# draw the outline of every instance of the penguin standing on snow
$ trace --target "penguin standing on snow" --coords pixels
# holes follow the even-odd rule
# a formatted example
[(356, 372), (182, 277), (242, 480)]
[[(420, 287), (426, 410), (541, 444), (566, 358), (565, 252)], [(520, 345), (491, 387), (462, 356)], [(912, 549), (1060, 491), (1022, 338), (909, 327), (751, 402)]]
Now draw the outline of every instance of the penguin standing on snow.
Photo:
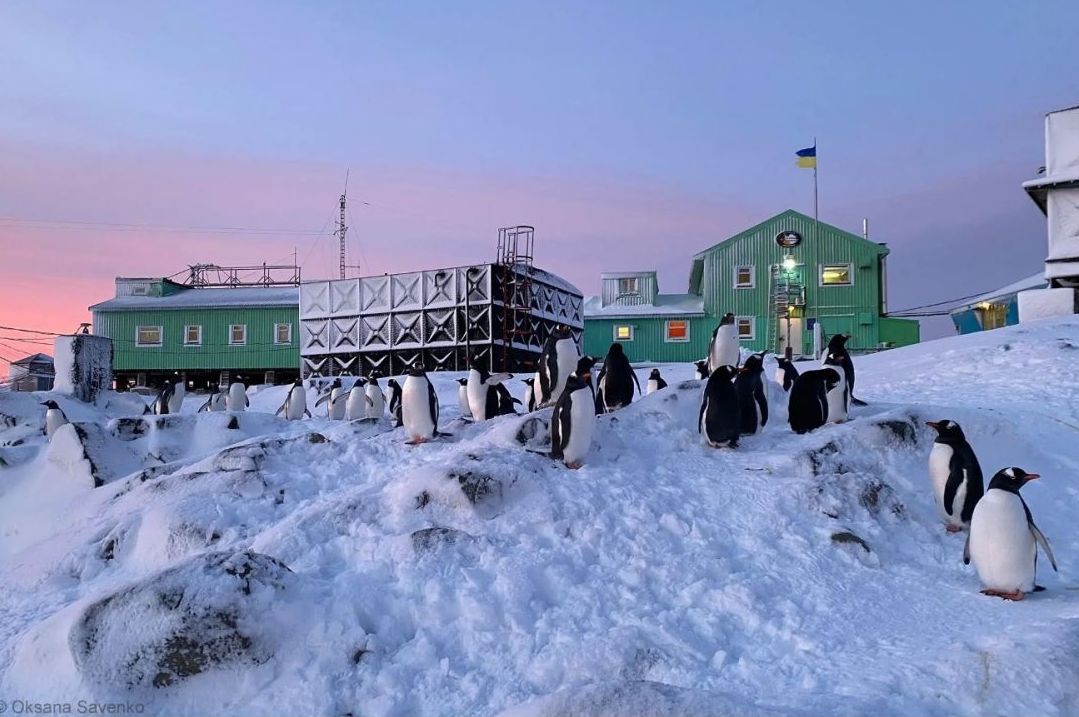
[(367, 403), (368, 399), (365, 385), (367, 380), (361, 377), (357, 378), (350, 390), (345, 401), (345, 416), (346, 420), (351, 421), (363, 419), (367, 417)]
[(401, 387), (396, 380), (391, 378), (387, 382), (387, 386), (390, 392), (390, 396), (388, 402), (388, 408), (393, 420), (394, 427), (403, 426), (402, 413), (402, 391)]
[(182, 407), (186, 394), (186, 383), (183, 381), (179, 381), (174, 384), (172, 392), (169, 398), (169, 413), (174, 414), (180, 414), (182, 411)]
[(306, 406), (306, 391), (304, 387), (302, 379), (296, 379), (289, 391), (282, 406), (276, 411), (275, 415), (283, 415), (288, 420), (300, 420), (305, 417), (312, 417)]
[(365, 400), (366, 408), (365, 417), (370, 420), (377, 420), (382, 418), (385, 412), (385, 397), (378, 383), (376, 376), (373, 375), (368, 378), (365, 388)]
[(224, 411), (226, 407), (226, 393), (215, 385), (211, 390), (205, 403), (199, 408), (197, 412), (203, 412)]
[(698, 429), (711, 447), (720, 447), (722, 443), (731, 448), (737, 447), (741, 430), (741, 417), (738, 397), (732, 380), (737, 370), (732, 366), (718, 366), (710, 373), (702, 398), (698, 423)]
[(926, 422), (938, 433), (929, 457), (929, 471), (937, 506), (945, 521), (947, 532), (958, 532), (969, 525), (976, 505), (984, 493), (983, 474), (976, 456), (958, 424), (950, 420)]
[(777, 356), (778, 368), (776, 372), (775, 379), (776, 383), (781, 385), (785, 392), (789, 392), (793, 384), (799, 373), (791, 360), (781, 356)]
[(151, 406), (152, 413), (159, 415), (168, 415), (170, 411), (171, 400), (174, 389), (174, 385), (170, 382), (163, 384)]
[(462, 418), (471, 418), (472, 416), (469, 403), (467, 387), (469, 378), (467, 377), (455, 379), (459, 385), (458, 392), (458, 398), (459, 406)]
[(789, 422), (792, 429), (799, 435), (819, 428), (829, 421), (829, 409), (828, 392), (840, 383), (842, 376), (832, 367), (804, 372), (796, 379), (791, 389), (788, 405)]
[(695, 361), (696, 373), (696, 378), (700, 380), (707, 379), (709, 375), (708, 362), (707, 360)]
[(742, 366), (734, 380), (734, 385), (738, 398), (741, 420), (741, 434), (746, 435), (754, 434), (766, 424), (768, 419), (768, 408), (767, 399), (764, 391), (763, 370), (763, 354), (752, 354)]
[(439, 407), (436, 393), (421, 364), (415, 366), (409, 370), (402, 390), (401, 411), (404, 426), (409, 436), (408, 445), (421, 444), (435, 437), (439, 415)]
[(984, 588), (981, 593), (1010, 600), (1022, 600), (1025, 594), (1044, 589), (1035, 584), (1038, 543), (1040, 543), (1055, 572), (1057, 565), (1048, 541), (1033, 521), (1032, 515), (1019, 492), (1021, 487), (1031, 480), (1037, 479), (1040, 475), (1027, 473), (1021, 468), (1014, 467), (1001, 470), (991, 480), (989, 488), (974, 509), (964, 551), (964, 563), (968, 565), (972, 559)]
[[(477, 357), (472, 361), (466, 385), (469, 407), (472, 418), (476, 421), (484, 421), (500, 414), (500, 396), (497, 386), (512, 377), (510, 373), (490, 374), (488, 359), (484, 357)], [(512, 400), (509, 408), (512, 412)]]
[(597, 410), (604, 413), (609, 413), (629, 405), (633, 401), (634, 385), (640, 393), (640, 385), (635, 373), (620, 343), (616, 342), (611, 344), (598, 378), (596, 388)]
[(827, 391), (828, 411), (828, 421), (835, 423), (842, 423), (847, 419), (849, 406), (850, 394), (849, 385), (846, 380), (841, 358), (833, 354), (829, 354), (824, 363), (824, 367), (829, 367), (835, 370), (839, 376), (839, 382)]
[(226, 407), (228, 411), (238, 412), (246, 410), (250, 404), (245, 385), (241, 382), (233, 382), (229, 388), (228, 395), (226, 401)]
[(505, 383), (500, 383), (495, 386), (498, 399), (497, 415), (516, 415), (515, 404), (519, 405), (522, 403), (520, 399), (513, 397)]
[(575, 371), (567, 380), (563, 391), (555, 404), (551, 422), (552, 449), (550, 454), (552, 458), (563, 461), (568, 468), (575, 470), (580, 468), (591, 446), (596, 420), (596, 398), (591, 386), (590, 370), (586, 370), (579, 374)]
[(70, 422), (69, 421), (63, 411), (54, 400), (48, 400), (40, 404), (46, 407), (45, 418), (45, 434), (50, 441), (56, 431), (62, 426)]
[(557, 401), (564, 387), (568, 377), (574, 370), (580, 356), (577, 346), (568, 327), (559, 324), (552, 331), (545, 344), (540, 357), (536, 377), (539, 389), (536, 399), (536, 407), (544, 407)]
[(651, 371), (647, 382), (646, 395), (649, 395), (667, 387), (667, 383), (662, 377), (658, 368), (653, 368)]
[(850, 401), (854, 405), (861, 406), (868, 405), (863, 401), (854, 397), (855, 371), (853, 361), (846, 347), (849, 335), (838, 334), (830, 338), (826, 352), (826, 364), (829, 360), (835, 365), (841, 367)]
[(534, 376), (523, 380), (525, 387), (525, 405), (528, 412), (533, 412), (536, 406), (534, 384), (536, 380)]
[(332, 383), (326, 391), (315, 403), (316, 408), (324, 403), (327, 403), (327, 418), (334, 420), (342, 420), (345, 415), (345, 397), (345, 393), (339, 376)]
[(714, 330), (709, 345), (707, 364), (709, 373), (713, 372), (720, 366), (732, 366), (737, 367), (739, 363), (739, 339), (735, 322), (735, 317), (733, 313), (728, 312), (722, 318), (718, 326)]

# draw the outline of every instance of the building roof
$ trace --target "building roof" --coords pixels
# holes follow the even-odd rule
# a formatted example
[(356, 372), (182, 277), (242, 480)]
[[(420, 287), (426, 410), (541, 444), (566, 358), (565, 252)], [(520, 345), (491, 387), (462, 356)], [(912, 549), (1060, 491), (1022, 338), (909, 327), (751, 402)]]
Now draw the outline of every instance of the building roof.
[(586, 296), (583, 306), (584, 318), (608, 318), (650, 316), (688, 316), (704, 314), (703, 297), (691, 294), (658, 294), (653, 304), (626, 305), (613, 304), (604, 307), (600, 296)]
[(281, 306), (299, 307), (299, 288), (294, 286), (281, 287), (194, 288), (190, 288), (171, 295), (157, 297), (151, 296), (130, 296), (118, 297), (95, 304), (88, 308), (92, 311), (116, 311), (146, 309), (159, 310), (179, 310), (195, 308), (270, 307)]
[(1007, 298), (1023, 290), (1042, 288), (1048, 285), (1043, 270), (1035, 274), (995, 290), (978, 296), (950, 310), (953, 314), (961, 311), (965, 311), (981, 303)]
[(42, 353), (36, 353), (34, 354), (12, 362), (12, 365), (24, 366), (28, 366), (35, 363), (47, 364), (52, 367), (54, 359), (50, 356)]
[[(692, 259), (700, 258), (722, 245), (757, 231), (768, 224), (786, 216), (797, 216), (807, 221), (813, 222), (813, 218), (795, 210), (789, 209), (770, 217), (719, 242), (695, 254)], [(866, 239), (862, 236), (840, 228), (818, 219), (817, 224), (821, 227), (846, 236), (851, 239), (873, 247), (878, 253), (885, 254), (889, 253), (888, 248), (883, 244)]]
[(1079, 187), (1079, 168), (1066, 172), (1059, 172), (1053, 175), (1047, 175), (1023, 182), (1022, 186), (1029, 196), (1039, 207), (1043, 213), (1047, 213), (1047, 196), (1050, 189), (1074, 188)]

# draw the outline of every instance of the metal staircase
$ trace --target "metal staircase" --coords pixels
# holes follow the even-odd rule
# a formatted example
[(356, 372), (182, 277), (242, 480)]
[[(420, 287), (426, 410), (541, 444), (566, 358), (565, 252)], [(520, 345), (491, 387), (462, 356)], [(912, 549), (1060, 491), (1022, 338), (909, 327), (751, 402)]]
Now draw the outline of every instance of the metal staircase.
[(805, 307), (805, 287), (796, 271), (788, 271), (780, 264), (773, 264), (770, 270), (770, 302), (769, 307), (770, 313), (768, 325), (768, 349), (778, 353), (785, 321), (791, 317), (791, 308)]

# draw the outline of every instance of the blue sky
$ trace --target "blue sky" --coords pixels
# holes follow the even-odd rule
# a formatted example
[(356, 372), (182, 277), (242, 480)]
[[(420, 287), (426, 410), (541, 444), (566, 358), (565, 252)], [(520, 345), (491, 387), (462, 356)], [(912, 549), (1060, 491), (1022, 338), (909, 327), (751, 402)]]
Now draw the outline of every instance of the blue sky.
[[(811, 172), (793, 167), (793, 152), (819, 138), (822, 219), (858, 232), (866, 215), (875, 239), (891, 245), (892, 306), (898, 308), (992, 288), (1036, 271), (1045, 250), (1045, 221), (1018, 186), (1043, 164), (1042, 114), (1079, 102), (1079, 77), (1074, 73), (1079, 3), (976, 3), (305, 3), (10, 2), (0, 6), (0, 151), (0, 216), (162, 224), (321, 228), (350, 167), (353, 196), (371, 202), (352, 218), (362, 262), (378, 272), (487, 257), (498, 225), (535, 223), (542, 263), (593, 292), (603, 269), (659, 268), (665, 291), (683, 291), (690, 254), (787, 207), (812, 211)], [(192, 238), (187, 250), (171, 235), (139, 234), (137, 249), (91, 267), (40, 266), (41, 277), (73, 272), (70, 316), (80, 321), (86, 305), (108, 294), (115, 273), (170, 273), (198, 260), (258, 261), (309, 240)], [(115, 235), (0, 227), (6, 245), (33, 241), (59, 250), (88, 241), (116, 247)], [(309, 275), (329, 272), (331, 246), (315, 245)]]

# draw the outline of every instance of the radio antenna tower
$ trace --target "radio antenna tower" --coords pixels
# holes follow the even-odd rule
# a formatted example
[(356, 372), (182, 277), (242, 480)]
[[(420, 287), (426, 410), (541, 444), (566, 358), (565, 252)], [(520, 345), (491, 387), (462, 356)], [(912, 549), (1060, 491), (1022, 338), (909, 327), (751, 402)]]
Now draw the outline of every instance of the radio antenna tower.
[(348, 228), (346, 224), (346, 207), (347, 187), (349, 174), (349, 170), (346, 170), (346, 178), (344, 192), (340, 195), (339, 204), (339, 217), (337, 227), (335, 231), (339, 238), (339, 279), (346, 279), (346, 236)]

